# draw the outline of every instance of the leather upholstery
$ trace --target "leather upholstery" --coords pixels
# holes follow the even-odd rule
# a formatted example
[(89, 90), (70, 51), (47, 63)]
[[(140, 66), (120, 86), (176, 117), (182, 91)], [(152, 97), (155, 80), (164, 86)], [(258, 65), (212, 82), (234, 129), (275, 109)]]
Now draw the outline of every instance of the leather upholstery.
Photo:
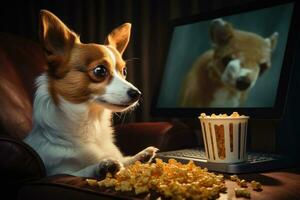
[(32, 104), (35, 88), (33, 87), (35, 78), (43, 71), (43, 66), (45, 66), (46, 62), (41, 49), (39, 45), (29, 40), (3, 33), (0, 33), (0, 105), (1, 112), (0, 113), (0, 134), (3, 134), (4, 132), (14, 138), (23, 139), (31, 129), (32, 125), (32, 121), (31, 117), (32, 113)]
[(116, 141), (122, 152), (126, 155), (132, 155), (140, 151), (148, 146), (154, 146), (158, 148), (162, 151), (173, 150), (185, 148), (189, 148), (197, 146), (197, 139), (195, 133), (185, 125), (179, 122), (175, 123), (163, 122), (144, 122), (142, 123), (128, 123), (130, 124), (116, 126)]
[(0, 171), (0, 178), (8, 184), (13, 185), (17, 183), (23, 183), (29, 180), (39, 179), (46, 176), (44, 165), (42, 161), (33, 149), (26, 144), (20, 141), (9, 138), (10, 137), (0, 136), (0, 144), (1, 148), (0, 155), (1, 160)]

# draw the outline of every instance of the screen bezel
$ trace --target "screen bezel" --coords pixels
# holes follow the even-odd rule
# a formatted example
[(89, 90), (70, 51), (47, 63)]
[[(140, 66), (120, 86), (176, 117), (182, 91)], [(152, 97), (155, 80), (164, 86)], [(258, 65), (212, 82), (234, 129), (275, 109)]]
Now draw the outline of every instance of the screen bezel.
[[(151, 108), (151, 115), (155, 117), (189, 118), (193, 118), (199, 116), (203, 112), (208, 114), (217, 113), (215, 114), (224, 113), (230, 114), (235, 111), (245, 115), (251, 116), (251, 118), (260, 119), (278, 119), (282, 118), (285, 108), (287, 97), (288, 86), (290, 81), (290, 77), (295, 51), (295, 41), (299, 32), (299, 27), (296, 26), (296, 19), (299, 18), (299, 3), (295, 0), (278, 0), (270, 2), (264, 2), (260, 1), (235, 7), (222, 9), (211, 12), (209, 12), (194, 16), (181, 18), (170, 21), (168, 28), (168, 38), (166, 42), (162, 65), (161, 65), (164, 69), (160, 75), (159, 80), (154, 93)], [(281, 71), (277, 91), (276, 99), (273, 107), (258, 107), (248, 108), (250, 107), (224, 108), (219, 107), (217, 108), (167, 108), (157, 107), (158, 100), (163, 76), (166, 70), (165, 67), (174, 28), (176, 26), (203, 21), (226, 16), (267, 8), (284, 4), (288, 4), (293, 2), (294, 6), (289, 29), (285, 52), (283, 59)]]

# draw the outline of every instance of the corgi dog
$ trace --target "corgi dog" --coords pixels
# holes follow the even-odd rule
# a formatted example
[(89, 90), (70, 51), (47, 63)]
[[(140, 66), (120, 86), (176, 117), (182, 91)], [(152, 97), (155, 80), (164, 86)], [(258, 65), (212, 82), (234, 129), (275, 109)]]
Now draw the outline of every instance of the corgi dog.
[(237, 107), (243, 104), (247, 98), (248, 93), (255, 84), (257, 79), (268, 69), (271, 67), (271, 55), (275, 48), (279, 34), (275, 32), (268, 38), (264, 38), (254, 33), (235, 29), (231, 24), (219, 18), (212, 21), (210, 27), (209, 33), (213, 44), (213, 48), (203, 53), (194, 63), (184, 80), (182, 86), (180, 100), (179, 104), (184, 107)]
[(119, 149), (114, 143), (114, 133), (111, 122), (113, 112), (122, 112), (133, 108), (137, 105), (141, 92), (133, 85), (126, 80), (126, 62), (122, 59), (122, 55), (129, 41), (131, 28), (131, 24), (126, 23), (113, 30), (107, 37), (104, 45), (91, 43), (87, 44), (81, 43), (79, 36), (69, 29), (58, 17), (46, 10), (40, 10), (40, 37), (42, 46), (45, 52), (48, 65), (46, 72), (37, 78), (37, 90), (35, 96), (33, 110), (33, 129), (23, 141), (29, 145), (39, 154), (45, 165), (47, 175), (61, 174), (62, 173), (85, 177), (94, 177), (101, 178), (109, 172), (113, 174), (122, 168), (137, 161), (150, 162), (158, 149), (150, 146), (133, 156), (123, 156)]

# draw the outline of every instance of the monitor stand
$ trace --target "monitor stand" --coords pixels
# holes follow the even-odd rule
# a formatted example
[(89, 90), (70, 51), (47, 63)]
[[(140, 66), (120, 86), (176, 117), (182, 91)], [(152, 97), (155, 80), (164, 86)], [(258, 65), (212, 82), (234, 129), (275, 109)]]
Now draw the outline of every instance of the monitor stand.
[(275, 154), (270, 154), (254, 152), (248, 152), (248, 161), (239, 163), (229, 163), (231, 164), (223, 163), (216, 163), (208, 162), (206, 158), (204, 150), (199, 148), (193, 149), (185, 149), (173, 151), (161, 152), (157, 153), (157, 157), (160, 158), (166, 162), (171, 158), (173, 158), (183, 163), (187, 163), (191, 160), (196, 164), (202, 168), (206, 168), (210, 171), (226, 173), (235, 174), (260, 172), (273, 170), (287, 167), (291, 165), (290, 159), (284, 156)]

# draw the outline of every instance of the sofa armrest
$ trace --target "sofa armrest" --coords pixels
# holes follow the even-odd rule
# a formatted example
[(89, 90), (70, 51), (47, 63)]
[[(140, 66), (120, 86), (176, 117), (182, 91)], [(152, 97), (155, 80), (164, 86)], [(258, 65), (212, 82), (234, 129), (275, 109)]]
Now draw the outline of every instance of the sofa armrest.
[(11, 186), (18, 186), (27, 181), (32, 180), (38, 179), (45, 176), (46, 174), (44, 165), (42, 161), (36, 152), (29, 146), (23, 142), (9, 137), (10, 136), (0, 135), (0, 172), (1, 182)]
[(197, 146), (197, 138), (195, 132), (184, 124), (176, 122), (177, 123), (165, 122), (141, 122), (137, 123), (132, 123), (121, 125), (115, 126), (116, 134), (116, 140), (118, 146), (125, 155), (133, 155), (140, 151), (149, 146), (154, 146), (160, 149), (160, 151), (174, 150), (184, 148), (191, 148)]

